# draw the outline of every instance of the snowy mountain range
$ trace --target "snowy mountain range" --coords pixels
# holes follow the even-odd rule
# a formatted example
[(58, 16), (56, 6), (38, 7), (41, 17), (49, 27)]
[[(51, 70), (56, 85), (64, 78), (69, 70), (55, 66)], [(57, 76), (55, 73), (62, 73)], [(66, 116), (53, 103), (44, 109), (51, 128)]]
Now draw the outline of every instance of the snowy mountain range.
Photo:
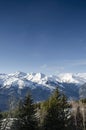
[[(50, 95), (55, 89), (57, 87), (58, 87), (60, 91), (65, 93), (69, 99), (73, 98), (78, 99), (80, 97), (82, 97), (83, 91), (85, 89), (82, 89), (83, 84), (85, 84), (86, 82), (86, 73), (80, 73), (74, 74), (70, 73), (60, 74), (56, 76), (46, 76), (45, 74), (39, 73), (29, 73), (19, 72), (20, 71), (10, 74), (0, 74), (0, 108), (3, 110), (8, 109), (8, 103), (7, 103), (11, 97), (14, 97), (17, 101), (22, 98), (30, 91), (32, 94), (34, 101), (39, 101), (37, 102), (47, 99)], [(85, 86), (84, 88), (86, 88)]]

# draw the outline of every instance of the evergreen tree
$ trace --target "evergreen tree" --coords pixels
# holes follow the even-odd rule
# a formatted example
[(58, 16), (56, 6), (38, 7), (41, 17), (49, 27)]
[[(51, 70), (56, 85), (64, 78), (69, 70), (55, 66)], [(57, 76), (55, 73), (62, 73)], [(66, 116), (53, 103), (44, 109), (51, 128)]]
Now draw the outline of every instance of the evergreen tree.
[(35, 130), (37, 126), (36, 118), (35, 115), (35, 111), (33, 101), (30, 94), (28, 94), (25, 98), (25, 100), (23, 101), (24, 102), (19, 104), (18, 115), (17, 114), (18, 122), (17, 120), (18, 124), (20, 124), (20, 128), (17, 129), (22, 130)]
[(69, 112), (69, 103), (68, 105), (66, 97), (62, 94), (59, 93), (58, 89), (56, 89), (56, 90), (52, 96), (50, 97), (49, 102), (49, 106), (47, 110), (47, 113), (44, 120), (44, 124), (43, 125), (45, 130), (64, 130), (62, 129), (66, 130), (67, 129), (67, 125)]
[(72, 115), (71, 114), (67, 123), (67, 130), (76, 130), (76, 126), (74, 116)]

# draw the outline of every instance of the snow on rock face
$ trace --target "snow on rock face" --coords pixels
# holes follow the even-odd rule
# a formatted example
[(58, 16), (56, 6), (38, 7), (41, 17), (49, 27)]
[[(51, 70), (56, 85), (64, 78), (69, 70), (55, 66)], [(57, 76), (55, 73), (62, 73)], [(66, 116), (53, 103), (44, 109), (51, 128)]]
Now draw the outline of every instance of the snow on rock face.
[(66, 82), (71, 83), (69, 82), (73, 83), (71, 82), (75, 83), (78, 83), (78, 81), (74, 79), (72, 74), (71, 73), (67, 73), (65, 74), (60, 74), (59, 76), (60, 82)]
[(12, 86), (10, 85), (15, 85), (17, 80), (15, 77), (9, 77), (7, 78), (6, 78), (3, 84), (3, 86), (8, 86), (8, 88)]
[[(18, 71), (18, 72), (11, 74), (0, 74), (0, 86), (4, 86), (2, 87), (7, 86), (5, 87), (10, 88), (12, 86), (19, 86), (19, 88), (28, 87), (26, 86), (31, 86), (33, 82), (34, 83), (40, 84), (42, 85), (46, 85), (47, 80), (48, 81), (51, 81), (55, 83), (59, 82), (61, 83), (65, 82), (67, 83), (71, 83), (82, 84), (86, 82), (86, 73), (80, 73), (74, 74), (70, 73), (60, 74), (57, 76), (47, 76), (41, 73), (29, 73), (31, 74), (27, 73), (21, 72)], [(51, 87), (49, 86), (48, 86), (49, 88)]]
[(70, 73), (65, 73), (63, 74), (59, 74), (58, 76), (58, 80), (61, 82), (74, 83), (78, 84), (82, 84), (86, 82), (86, 73), (78, 73), (74, 74)]
[(45, 84), (46, 80), (47, 82), (48, 77), (43, 74), (39, 73), (32, 73), (30, 74), (26, 73), (28, 74), (21, 72), (18, 71), (18, 72), (10, 74), (6, 75), (8, 74), (3, 75), (5, 74), (1, 74), (0, 77), (0, 85), (4, 87), (9, 88), (12, 86), (17, 86), (21, 89), (25, 87), (29, 87), (28, 86), (30, 87), (33, 86), (33, 83), (41, 84)]
[[(31, 73), (15, 72), (17, 73), (9, 74), (0, 74), (0, 104), (1, 104), (0, 108), (6, 110), (7, 108), (6, 104), (9, 99), (8, 99), (10, 95), (15, 94), (13, 95), (17, 98), (15, 99), (23, 98), (25, 98), (24, 97), (28, 91), (31, 91), (32, 95), (33, 95), (34, 101), (42, 101), (48, 98), (53, 91), (54, 90), (55, 90), (57, 86), (61, 92), (64, 92), (70, 99), (70, 97), (79, 98), (79, 95), (78, 90), (80, 89), (80, 85), (84, 84), (86, 81), (86, 73), (71, 74), (73, 73), (60, 74), (56, 76), (47, 76), (43, 74), (39, 73)], [(4, 106), (5, 104), (5, 108)]]
[(8, 75), (10, 76), (13, 77), (11, 76), (18, 78), (26, 76), (27, 74), (23, 72), (18, 71), (16, 72)]
[(41, 73), (31, 73), (33, 74), (28, 74), (26, 78), (29, 80), (34, 81), (32, 82), (36, 82), (40, 84), (47, 80), (47, 76)]

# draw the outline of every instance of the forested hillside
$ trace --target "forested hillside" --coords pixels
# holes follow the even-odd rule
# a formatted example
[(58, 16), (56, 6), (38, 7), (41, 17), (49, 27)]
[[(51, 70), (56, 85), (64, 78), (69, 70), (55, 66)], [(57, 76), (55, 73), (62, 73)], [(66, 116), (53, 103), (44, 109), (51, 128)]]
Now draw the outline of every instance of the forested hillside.
[(86, 101), (85, 99), (78, 101), (68, 101), (65, 95), (59, 92), (57, 88), (50, 97), (46, 101), (37, 103), (34, 104), (32, 97), (30, 94), (26, 95), (25, 99), (19, 101), (16, 107), (14, 107), (14, 105), (13, 100), (10, 100), (9, 105), (10, 107), (9, 111), (0, 113), (0, 129), (3, 130), (40, 130), (86, 130)]

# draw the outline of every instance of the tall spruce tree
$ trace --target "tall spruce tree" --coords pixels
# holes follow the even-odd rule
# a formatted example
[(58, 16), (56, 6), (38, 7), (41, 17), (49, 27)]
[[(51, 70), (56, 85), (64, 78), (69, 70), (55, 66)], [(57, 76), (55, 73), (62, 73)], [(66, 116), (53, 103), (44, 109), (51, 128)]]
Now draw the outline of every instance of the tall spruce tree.
[(47, 113), (45, 117), (43, 127), (44, 125), (44, 130), (64, 130), (62, 129), (67, 130), (67, 126), (69, 111), (69, 103), (68, 105), (66, 97), (62, 94), (59, 93), (58, 89), (56, 89), (56, 90), (50, 98), (49, 101), (49, 106), (47, 110)]
[(30, 94), (28, 94), (25, 98), (25, 100), (23, 101), (24, 102), (19, 104), (19, 108), (18, 115), (17, 114), (18, 122), (17, 120), (18, 124), (20, 124), (18, 130), (36, 130), (37, 126), (37, 123), (35, 115), (35, 111), (33, 101)]

